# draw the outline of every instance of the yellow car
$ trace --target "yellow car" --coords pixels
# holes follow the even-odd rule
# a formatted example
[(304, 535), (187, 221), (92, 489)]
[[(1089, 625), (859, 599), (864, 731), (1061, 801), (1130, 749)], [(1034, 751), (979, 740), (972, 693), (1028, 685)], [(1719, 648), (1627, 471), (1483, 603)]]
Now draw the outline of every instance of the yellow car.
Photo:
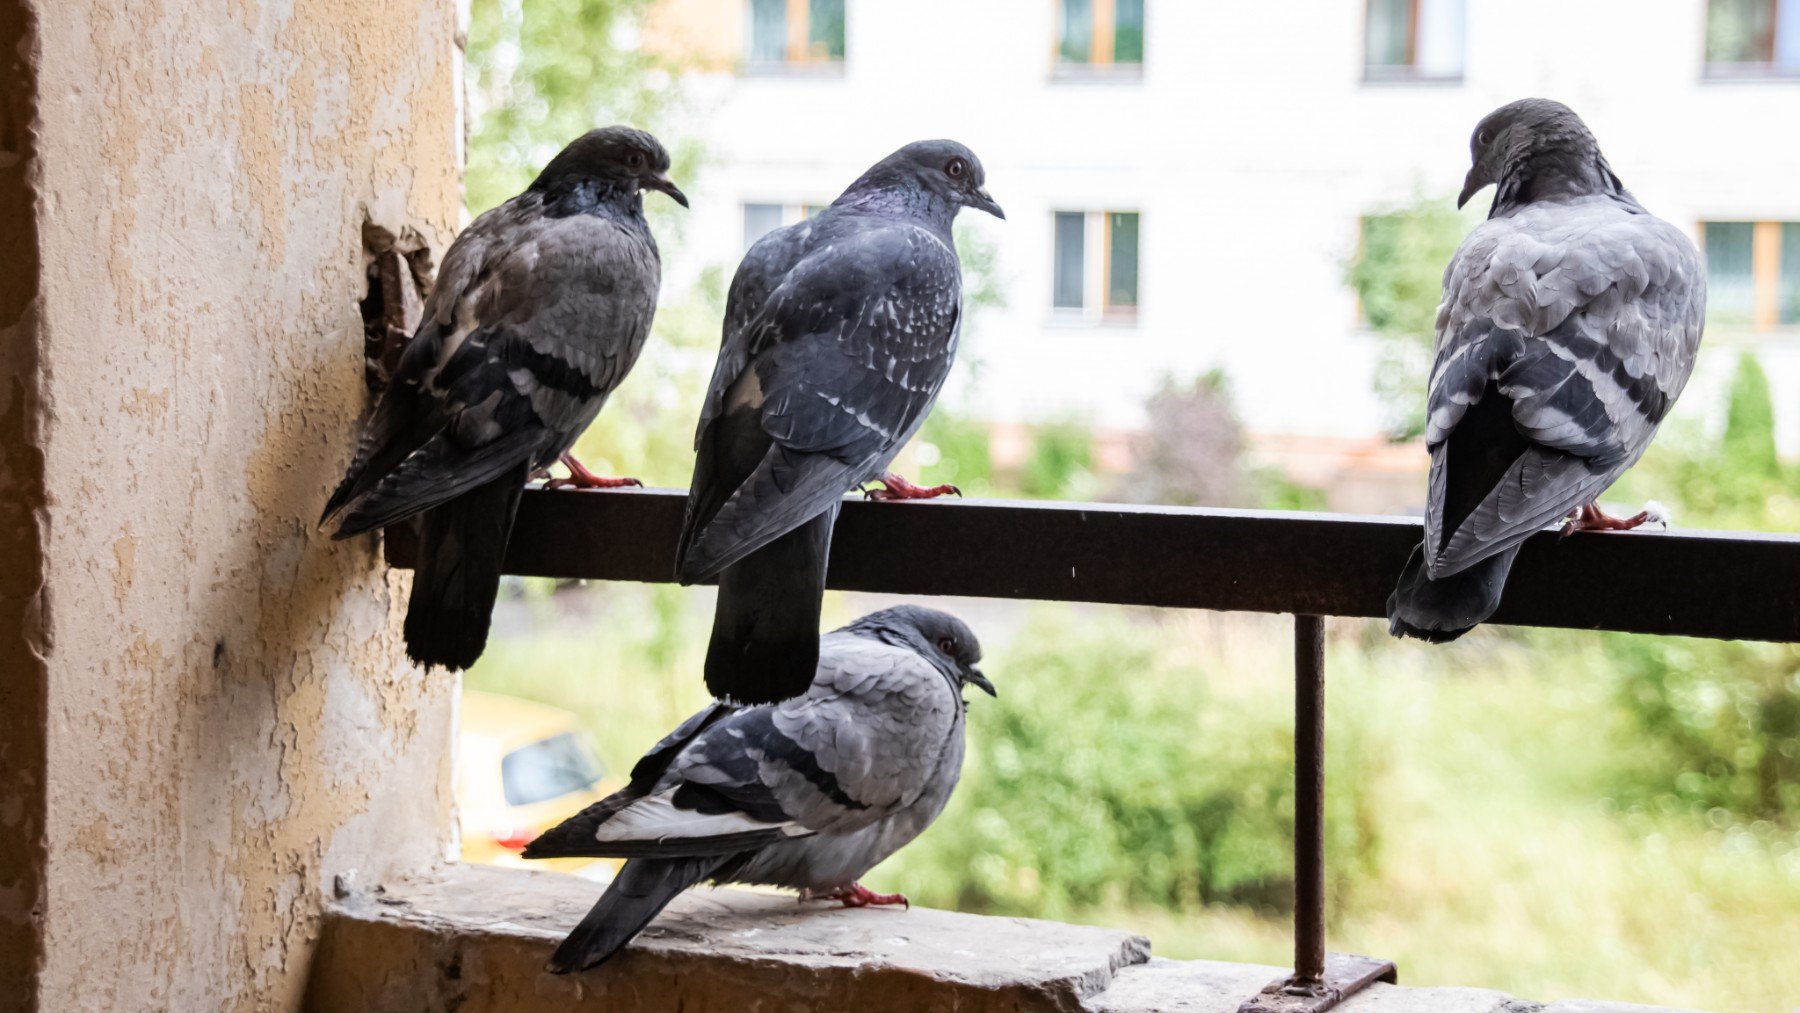
[(623, 786), (624, 780), (611, 774), (600, 761), (589, 738), (571, 712), (520, 698), (469, 690), (462, 693), (456, 777), (456, 800), (459, 812), (463, 862), (549, 869), (609, 879), (619, 861), (569, 858), (526, 862), (518, 854), (538, 834)]

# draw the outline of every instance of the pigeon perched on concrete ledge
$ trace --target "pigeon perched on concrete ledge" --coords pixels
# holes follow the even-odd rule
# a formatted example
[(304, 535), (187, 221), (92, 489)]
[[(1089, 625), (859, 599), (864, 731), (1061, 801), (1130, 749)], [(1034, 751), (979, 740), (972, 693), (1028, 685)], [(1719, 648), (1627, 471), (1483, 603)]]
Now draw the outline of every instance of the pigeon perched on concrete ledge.
[(336, 521), (340, 540), (419, 516), (419, 554), (404, 632), (410, 657), (426, 665), (466, 668), (482, 653), (518, 498), (529, 477), (561, 459), (573, 476), (555, 483), (600, 489), (639, 482), (595, 477), (567, 452), (635, 363), (650, 329), (660, 282), (660, 256), (642, 211), (641, 189), (656, 189), (686, 206), (686, 198), (668, 177), (669, 156), (655, 138), (640, 130), (611, 126), (584, 134), (555, 156), (525, 192), (475, 219), (449, 248), (420, 325), (362, 435), (354, 461), (325, 508), (320, 524)]
[(1473, 161), (1458, 206), (1487, 184), (1498, 186), (1489, 218), (1465, 239), (1446, 271), (1429, 393), (1426, 438), (1431, 457), (1424, 540), (1411, 556), (1387, 607), (1391, 633), (1439, 642), (1453, 640), (1494, 613), (1521, 543), (1546, 526), (1566, 518), (1565, 530), (1627, 530), (1651, 519), (1648, 512), (1624, 519), (1603, 514), (1596, 499), (1643, 454), (1692, 372), (1702, 333), (1706, 277), (1694, 246), (1681, 231), (1645, 211), (1607, 164), (1594, 137), (1573, 110), (1556, 102), (1530, 98), (1502, 107), (1480, 121), (1471, 143)]
[(525, 849), (524, 857), (620, 857), (629, 859), (589, 914), (556, 950), (548, 967), (558, 973), (589, 968), (609, 959), (683, 890), (700, 881), (777, 885), (850, 906), (904, 904), (904, 896), (873, 894), (856, 880), (918, 835), (940, 814), (958, 780), (964, 752), (964, 686), (972, 684), (992, 695), (995, 689), (979, 670), (980, 646), (966, 624), (945, 613), (911, 605), (871, 614), (821, 639), (816, 678), (804, 697), (749, 707), (719, 701), (686, 721), (639, 760), (627, 786), (542, 835)]
[(806, 691), (816, 668), (820, 611), (833, 524), (846, 491), (882, 479), (878, 499), (926, 498), (955, 490), (949, 485), (925, 490), (886, 473), (888, 465), (923, 423), (949, 371), (958, 342), (962, 282), (951, 227), (958, 210), (968, 206), (1004, 217), (984, 188), (983, 166), (964, 145), (941, 140), (911, 143), (873, 166), (817, 217), (768, 234), (747, 252), (730, 287), (721, 350), (696, 432), (697, 459), (678, 555), (678, 578), (687, 585), (718, 576), (719, 592), (704, 675), (712, 694), (746, 703), (780, 700)]

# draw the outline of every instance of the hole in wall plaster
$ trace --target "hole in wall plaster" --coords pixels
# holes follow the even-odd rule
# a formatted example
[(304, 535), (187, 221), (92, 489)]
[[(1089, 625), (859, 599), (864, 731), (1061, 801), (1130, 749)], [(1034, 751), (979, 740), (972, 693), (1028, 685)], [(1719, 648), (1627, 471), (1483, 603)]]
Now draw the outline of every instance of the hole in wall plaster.
[(379, 394), (391, 378), (404, 348), (419, 324), (422, 315), (424, 294), (430, 290), (432, 266), (430, 251), (422, 236), (408, 227), (397, 233), (365, 219), (362, 231), (367, 294), (358, 302), (364, 326), (365, 379), (371, 394)]

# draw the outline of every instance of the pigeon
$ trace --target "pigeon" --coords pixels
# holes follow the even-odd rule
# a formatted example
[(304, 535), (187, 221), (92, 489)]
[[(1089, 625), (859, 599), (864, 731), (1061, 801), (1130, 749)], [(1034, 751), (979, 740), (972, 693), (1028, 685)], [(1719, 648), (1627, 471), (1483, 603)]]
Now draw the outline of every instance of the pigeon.
[(845, 492), (879, 479), (878, 500), (919, 499), (958, 491), (949, 485), (923, 489), (885, 470), (926, 418), (954, 361), (961, 314), (961, 274), (952, 234), (952, 221), (963, 206), (1005, 217), (985, 188), (983, 166), (968, 148), (951, 140), (911, 143), (873, 166), (816, 217), (762, 237), (746, 254), (730, 286), (721, 349), (695, 434), (697, 459), (678, 549), (677, 577), (683, 585), (719, 578), (715, 620), (705, 667), (706, 686), (716, 696), (746, 703), (773, 702), (806, 692), (817, 664), (819, 617), (833, 526)]
[(903, 895), (873, 893), (857, 880), (918, 835), (938, 817), (958, 781), (964, 752), (965, 686), (971, 684), (993, 696), (996, 689), (978, 668), (980, 646), (971, 630), (953, 615), (917, 606), (900, 606), (865, 616), (819, 640), (817, 674), (805, 695), (774, 704), (742, 705), (720, 700), (694, 715), (650, 750), (632, 770), (629, 785), (536, 838), (522, 853), (529, 859), (574, 856), (628, 858), (598, 902), (555, 951), (547, 967), (558, 974), (602, 964), (647, 925), (677, 894), (699, 881), (771, 885), (799, 890), (803, 899), (835, 900), (848, 908), (908, 903)]
[(408, 655), (428, 667), (468, 668), (483, 651), (507, 542), (522, 489), (530, 477), (560, 459), (574, 476), (551, 484), (603, 489), (637, 481), (596, 477), (568, 452), (636, 361), (651, 327), (660, 281), (660, 254), (643, 214), (641, 189), (660, 190), (685, 207), (688, 200), (666, 174), (671, 161), (662, 145), (645, 131), (617, 126), (589, 131), (557, 154), (523, 193), (478, 217), (450, 246), (416, 332), (363, 433), (349, 471), (326, 505), (320, 522), (339, 540), (415, 518), (419, 533), (418, 561), (404, 629)]
[(1424, 539), (1413, 552), (1387, 605), (1391, 633), (1438, 642), (1453, 640), (1493, 615), (1520, 545), (1536, 531), (1567, 517), (1564, 531), (1627, 530), (1651, 518), (1648, 512), (1621, 519), (1601, 512), (1596, 499), (1645, 452), (1693, 370), (1703, 327), (1706, 282), (1696, 248), (1680, 230), (1649, 213), (1624, 187), (1581, 118), (1559, 102), (1530, 98), (1501, 107), (1480, 121), (1471, 142), (1473, 163), (1457, 206), (1489, 183), (1497, 186), (1489, 218), (1469, 234), (1447, 267), (1428, 397), (1425, 437), (1431, 458)]

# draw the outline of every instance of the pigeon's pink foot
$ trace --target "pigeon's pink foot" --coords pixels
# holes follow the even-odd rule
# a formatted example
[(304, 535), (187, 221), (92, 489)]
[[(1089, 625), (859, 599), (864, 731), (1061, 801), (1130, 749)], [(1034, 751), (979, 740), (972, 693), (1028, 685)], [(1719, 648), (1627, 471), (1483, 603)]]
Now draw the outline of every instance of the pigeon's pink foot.
[(1633, 529), (1653, 519), (1654, 515), (1649, 511), (1641, 511), (1629, 517), (1621, 518), (1608, 515), (1595, 503), (1576, 508), (1560, 531), (1563, 537), (1582, 531), (1623, 531)]
[(630, 486), (635, 487), (642, 487), (643, 483), (638, 479), (626, 477), (605, 477), (593, 474), (571, 454), (565, 454), (560, 457), (561, 462), (572, 473), (566, 478), (550, 478), (546, 480), (545, 489), (571, 488), (582, 489), (610, 489)]
[(864, 495), (869, 499), (877, 501), (889, 501), (931, 499), (947, 494), (962, 495), (961, 490), (953, 485), (945, 484), (927, 488), (916, 485), (892, 472), (883, 475), (878, 481), (884, 488), (864, 491)]
[(877, 894), (864, 887), (858, 882), (833, 891), (814, 895), (808, 893), (802, 895), (802, 900), (834, 900), (840, 902), (844, 908), (857, 908), (871, 906), (888, 906), (899, 905), (910, 910), (910, 903), (907, 897), (901, 893), (885, 894)]

